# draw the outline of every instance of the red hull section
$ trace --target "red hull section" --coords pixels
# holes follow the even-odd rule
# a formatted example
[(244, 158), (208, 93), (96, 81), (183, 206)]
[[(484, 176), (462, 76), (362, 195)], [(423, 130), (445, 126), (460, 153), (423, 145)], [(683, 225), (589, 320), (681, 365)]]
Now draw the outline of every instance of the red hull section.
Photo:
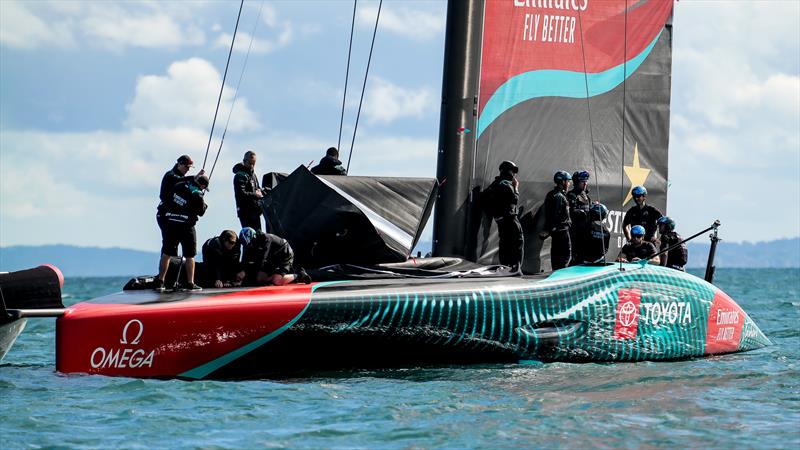
[(215, 360), (274, 333), (278, 334), (301, 315), (310, 302), (312, 285), (290, 285), (283, 287), (267, 287), (201, 298), (194, 297), (191, 301), (131, 305), (82, 303), (68, 309), (65, 315), (57, 320), (56, 353), (57, 370), (64, 373), (82, 373), (137, 377), (178, 377), (204, 366), (213, 365)]

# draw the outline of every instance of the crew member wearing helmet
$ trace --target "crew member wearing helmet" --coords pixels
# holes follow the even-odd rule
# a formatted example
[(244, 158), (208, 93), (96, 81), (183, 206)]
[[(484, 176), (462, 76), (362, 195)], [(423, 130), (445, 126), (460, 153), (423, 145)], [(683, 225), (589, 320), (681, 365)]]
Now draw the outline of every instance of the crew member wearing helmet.
[(654, 244), (644, 240), (646, 232), (643, 226), (639, 225), (634, 225), (630, 231), (632, 237), (630, 242), (623, 246), (618, 256), (617, 261), (626, 262), (635, 262), (640, 260), (649, 259), (649, 263), (658, 265), (660, 261), (659, 257), (655, 256), (657, 252)]
[(610, 231), (608, 227), (604, 222), (608, 214), (608, 210), (604, 204), (596, 203), (590, 207), (589, 212), (590, 223), (584, 236), (584, 246), (580, 252), (582, 258), (581, 262), (586, 263), (593, 263), (604, 262), (605, 255), (609, 248), (610, 236)]
[(518, 218), (518, 204), (519, 198), (517, 174), (519, 169), (517, 165), (510, 161), (503, 161), (499, 167), (499, 174), (482, 195), (482, 203), (486, 212), (491, 215), (497, 224), (499, 241), (498, 255), (500, 264), (508, 266), (515, 272), (520, 270), (523, 257), (523, 234), (520, 222)]
[(246, 285), (275, 285), (279, 286), (288, 284), (293, 282), (310, 283), (311, 279), (303, 269), (294, 267), (294, 254), (289, 242), (275, 235), (245, 227), (240, 231), (239, 240), (243, 249), (242, 266), (245, 273), (243, 277)]
[(569, 205), (570, 218), (572, 223), (570, 229), (570, 235), (572, 246), (572, 264), (579, 264), (585, 260), (582, 253), (587, 244), (585, 240), (589, 233), (590, 218), (589, 217), (589, 211), (591, 204), (591, 200), (587, 186), (590, 176), (589, 171), (575, 171), (572, 176), (573, 189), (567, 192), (567, 198)]
[(553, 271), (569, 266), (572, 254), (572, 247), (570, 236), (571, 221), (569, 211), (569, 205), (566, 195), (572, 177), (567, 171), (559, 170), (554, 175), (554, 189), (547, 194), (544, 203), (545, 224), (544, 229), (539, 235), (542, 240), (552, 236), (551, 249), (551, 263)]
[[(204, 191), (208, 188), (209, 178), (204, 175), (198, 175), (187, 181), (178, 183), (174, 188), (172, 196), (166, 205), (163, 217), (165, 224), (164, 239), (162, 243), (162, 254), (172, 257), (178, 256), (178, 245), (180, 244), (186, 262), (185, 266), (187, 281), (186, 290), (203, 290), (194, 281), (195, 258), (196, 252), (196, 236), (195, 225), (199, 217), (204, 215), (207, 207), (204, 201)], [(158, 275), (156, 290), (164, 291), (164, 282), (167, 270), (166, 269)]]
[(680, 243), (680, 244), (668, 252), (660, 255), (660, 265), (678, 270), (685, 271), (685, 266), (688, 260), (688, 250), (686, 244), (682, 242), (682, 238), (675, 230), (676, 222), (668, 216), (663, 216), (657, 220), (660, 237), (660, 252), (665, 250)]
[(656, 222), (663, 214), (656, 208), (646, 203), (647, 195), (647, 191), (645, 187), (641, 186), (637, 186), (632, 189), (632, 196), (636, 204), (628, 210), (623, 220), (623, 229), (626, 239), (631, 240), (631, 227), (635, 225), (641, 225), (645, 230), (644, 240), (648, 242), (657, 242), (656, 234), (657, 228)]
[(237, 239), (237, 235), (235, 231), (231, 230), (224, 230), (219, 236), (208, 239), (202, 247), (203, 263), (204, 271), (207, 275), (205, 278), (209, 283), (211, 287), (221, 288), (241, 285), (244, 277), (244, 272), (240, 270), (240, 259), (241, 251)]
[[(162, 249), (163, 251), (163, 244), (167, 239), (167, 223), (164, 217), (168, 205), (171, 201), (175, 186), (179, 183), (191, 180), (194, 177), (186, 175), (193, 165), (191, 157), (187, 155), (182, 155), (177, 160), (173, 168), (166, 172), (162, 178), (159, 196), (160, 202), (157, 208), (157, 212), (156, 219), (162, 235)], [(164, 290), (164, 282), (170, 261), (170, 256), (162, 251), (159, 262), (159, 273), (155, 281), (156, 284), (155, 289), (160, 292)], [(205, 170), (200, 170), (197, 175), (203, 175)]]

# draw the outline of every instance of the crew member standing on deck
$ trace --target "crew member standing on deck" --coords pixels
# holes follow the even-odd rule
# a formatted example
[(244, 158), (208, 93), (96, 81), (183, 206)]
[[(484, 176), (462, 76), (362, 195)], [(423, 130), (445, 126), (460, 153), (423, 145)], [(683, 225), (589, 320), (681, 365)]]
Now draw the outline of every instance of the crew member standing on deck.
[(589, 235), (589, 225), (590, 223), (589, 212), (591, 204), (591, 200), (587, 186), (590, 175), (588, 171), (577, 171), (572, 175), (573, 189), (567, 193), (567, 198), (569, 205), (570, 218), (572, 223), (570, 229), (570, 237), (572, 245), (572, 264), (579, 264), (584, 261), (583, 252), (587, 245), (585, 238)]
[[(164, 214), (165, 228), (165, 237), (162, 247), (162, 253), (172, 257), (178, 257), (178, 244), (182, 247), (183, 256), (186, 260), (185, 265), (187, 280), (186, 290), (203, 290), (194, 281), (196, 246), (196, 236), (195, 225), (199, 216), (203, 216), (207, 208), (203, 198), (204, 192), (209, 184), (209, 178), (204, 175), (198, 175), (188, 181), (178, 183), (174, 188), (171, 199), (166, 205)], [(166, 274), (166, 269), (163, 274), (159, 273), (156, 290), (163, 291)]]
[[(169, 265), (171, 256), (163, 251), (168, 238), (167, 233), (167, 222), (164, 216), (166, 212), (167, 206), (172, 200), (175, 187), (178, 183), (185, 182), (193, 179), (193, 176), (187, 176), (188, 171), (193, 167), (193, 161), (189, 155), (182, 155), (177, 160), (173, 168), (166, 172), (162, 178), (159, 197), (160, 202), (157, 208), (157, 223), (160, 229), (162, 237), (162, 250), (159, 263), (159, 271), (155, 281), (157, 290), (163, 290), (164, 282)], [(198, 175), (204, 175), (204, 170), (199, 170)]]
[(569, 211), (569, 206), (566, 193), (572, 178), (568, 172), (559, 169), (554, 175), (555, 188), (547, 194), (544, 203), (545, 225), (544, 230), (539, 235), (541, 239), (552, 238), (551, 247), (551, 264), (554, 271), (568, 266), (570, 262), (572, 253), (572, 246), (570, 238), (571, 221)]
[(585, 232), (584, 241), (585, 247), (581, 250), (582, 262), (591, 264), (604, 262), (605, 255), (609, 248), (610, 238), (610, 232), (609, 228), (604, 222), (608, 214), (608, 210), (603, 204), (597, 203), (591, 206), (589, 212), (590, 223)]
[(326, 152), (326, 156), (322, 158), (319, 164), (310, 169), (311, 172), (317, 175), (347, 175), (347, 172), (339, 159), (339, 150), (335, 147), (329, 147)]
[(261, 200), (264, 195), (254, 171), (256, 163), (256, 154), (252, 151), (247, 151), (244, 155), (242, 163), (236, 164), (232, 170), (234, 174), (233, 184), (238, 217), (242, 227), (249, 227), (259, 231), (262, 231), (261, 220), (262, 213)]
[(685, 266), (688, 261), (688, 250), (686, 244), (681, 242), (682, 238), (675, 230), (676, 225), (674, 220), (667, 216), (663, 216), (657, 220), (660, 237), (660, 247), (659, 252), (663, 251), (679, 243), (679, 245), (668, 252), (661, 255), (661, 259), (660, 264), (680, 271), (685, 271)]
[(628, 210), (623, 219), (623, 231), (627, 240), (631, 242), (631, 230), (633, 226), (639, 225), (645, 228), (644, 242), (657, 242), (656, 234), (657, 228), (657, 221), (663, 214), (656, 208), (646, 203), (647, 195), (647, 191), (645, 187), (641, 186), (637, 186), (632, 189), (632, 196), (636, 204)]
[(511, 267), (512, 271), (516, 272), (520, 270), (523, 257), (523, 232), (518, 216), (518, 206), (519, 196), (518, 187), (519, 183), (516, 177), (519, 169), (515, 163), (510, 161), (503, 161), (499, 167), (499, 174), (485, 191), (484, 204), (488, 213), (492, 215), (497, 224), (499, 241), (498, 255), (500, 264)]

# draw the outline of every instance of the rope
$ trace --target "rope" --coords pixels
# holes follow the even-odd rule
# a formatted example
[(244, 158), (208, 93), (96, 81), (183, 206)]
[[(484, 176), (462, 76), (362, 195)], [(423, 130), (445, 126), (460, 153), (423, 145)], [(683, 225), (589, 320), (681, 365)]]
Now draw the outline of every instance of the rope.
[(363, 102), (364, 94), (369, 72), (374, 45), (379, 21), (382, 4), (383, 0), (380, 0), (375, 23), (369, 55), (363, 85), (355, 124), (346, 169), (349, 175), (350, 165), (354, 143), (356, 138), (356, 134), (362, 106)]
[[(593, 168), (595, 175), (597, 177), (597, 201), (601, 203), (599, 176), (599, 173), (597, 169), (597, 160), (594, 145), (592, 120), (589, 96), (588, 77), (585, 52), (584, 39), (582, 28), (582, 16), (580, 8), (578, 11), (579, 25), (579, 31), (581, 39), (581, 45), (585, 83), (586, 99), (587, 112), (588, 116), (589, 131), (591, 151), (593, 162)], [(606, 256), (605, 254), (608, 250), (604, 245), (602, 238), (601, 240), (601, 245), (603, 248), (603, 264), (606, 260)]]
[(343, 126), (343, 119), (345, 110), (345, 106), (347, 91), (352, 48), (355, 18), (356, 16), (357, 0), (354, 0), (354, 4), (350, 35), (346, 72), (342, 105), (339, 132), (337, 144), (337, 149), (341, 148), (341, 138)]
[[(622, 148), (621, 171), (621, 194), (620, 198), (621, 204), (621, 211), (624, 206), (625, 193), (624, 192), (624, 172), (625, 150), (626, 101), (627, 60), (627, 29), (628, 9), (627, 0), (625, 0), (624, 29), (623, 72), (623, 100), (622, 123)], [(620, 270), (622, 270), (622, 263), (620, 260)]]
[(226, 78), (233, 49), (243, 6), (244, 0), (241, 0), (239, 10), (232, 40), (228, 55), (222, 83), (219, 94), (211, 129), (203, 162), (202, 170), (204, 170), (206, 163), (214, 130), (216, 120), (218, 113)]
[(220, 144), (209, 174), (209, 181), (213, 173), (222, 149), (229, 124), (237, 99), (244, 73), (245, 73), (255, 34), (259, 24), (264, 1), (262, 0), (255, 23), (252, 30), (250, 41), (235, 92), (231, 107), (229, 111), (222, 137), (221, 138)]

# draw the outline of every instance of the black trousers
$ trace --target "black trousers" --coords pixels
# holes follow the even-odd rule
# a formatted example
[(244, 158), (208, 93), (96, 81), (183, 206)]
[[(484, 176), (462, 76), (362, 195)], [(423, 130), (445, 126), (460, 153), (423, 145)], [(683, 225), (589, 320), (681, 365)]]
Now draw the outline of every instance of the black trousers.
[(552, 269), (556, 270), (567, 267), (570, 262), (572, 254), (572, 248), (569, 229), (565, 229), (551, 232), (551, 261)]
[(250, 227), (257, 231), (262, 231), (261, 220), (261, 214), (255, 214), (253, 215), (239, 216), (240, 223), (243, 228)]
[(499, 241), (499, 247), (498, 251), (500, 264), (508, 266), (514, 269), (518, 269), (521, 265), (523, 258), (523, 234), (521, 225), (516, 215), (503, 217), (497, 220)]

